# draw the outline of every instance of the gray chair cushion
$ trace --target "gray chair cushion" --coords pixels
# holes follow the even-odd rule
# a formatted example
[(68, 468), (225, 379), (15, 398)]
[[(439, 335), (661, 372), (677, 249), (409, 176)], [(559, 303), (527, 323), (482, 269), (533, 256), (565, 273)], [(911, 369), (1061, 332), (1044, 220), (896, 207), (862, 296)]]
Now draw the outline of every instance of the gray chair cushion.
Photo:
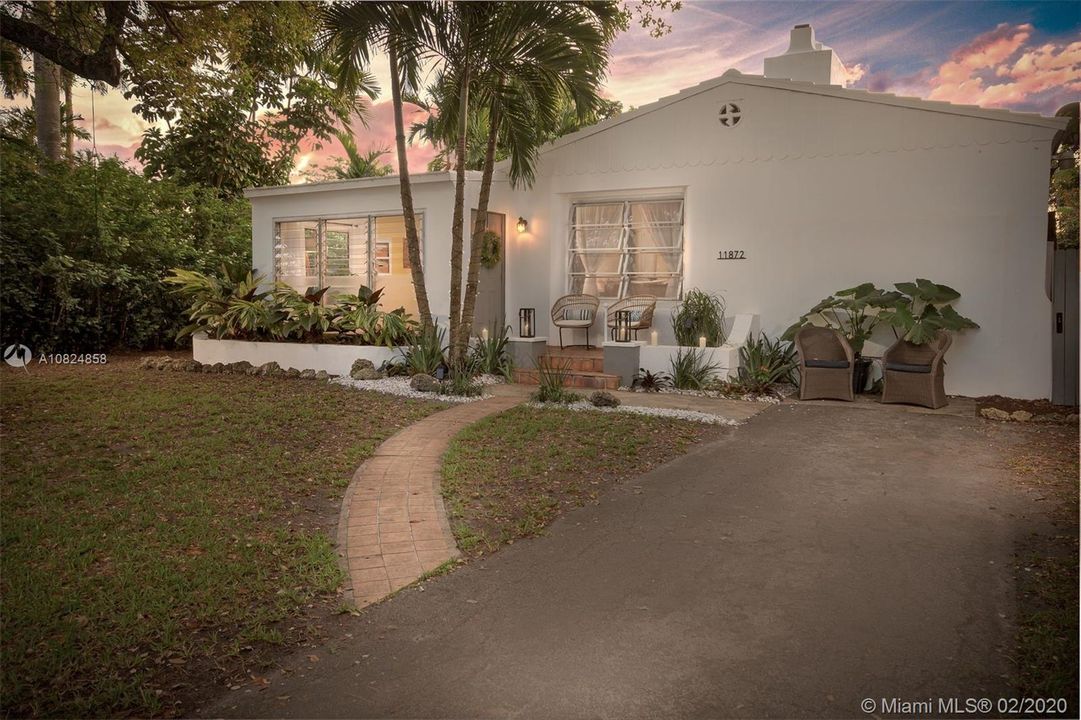
[(554, 321), (554, 324), (559, 327), (588, 327), (592, 325), (593, 321), (592, 319), (582, 320), (575, 320), (561, 319)]
[(885, 365), (885, 369), (891, 371), (910, 373), (921, 373), (926, 374), (931, 372), (931, 365), (914, 364), (891, 362), (887, 362)]
[(804, 363), (805, 366), (809, 368), (845, 369), (849, 368), (849, 363), (845, 360), (808, 359)]

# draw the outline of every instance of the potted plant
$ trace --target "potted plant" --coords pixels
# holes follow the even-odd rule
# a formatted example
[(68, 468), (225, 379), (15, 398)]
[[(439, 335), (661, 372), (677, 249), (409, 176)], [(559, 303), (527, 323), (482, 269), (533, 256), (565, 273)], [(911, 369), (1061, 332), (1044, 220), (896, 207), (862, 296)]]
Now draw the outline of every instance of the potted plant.
[(886, 311), (904, 298), (900, 292), (886, 291), (876, 287), (873, 283), (864, 283), (854, 287), (837, 291), (821, 301), (802, 316), (782, 335), (782, 339), (792, 341), (799, 329), (807, 325), (824, 326), (837, 330), (846, 338), (855, 356), (855, 365), (853, 375), (853, 391), (859, 393), (863, 392), (870, 372), (871, 360), (861, 356), (864, 345), (876, 328), (884, 319)]
[(884, 311), (879, 315), (879, 320), (890, 325), (898, 337), (916, 345), (923, 345), (932, 341), (941, 329), (956, 332), (968, 329), (975, 329), (980, 326), (972, 320), (959, 314), (951, 305), (960, 297), (960, 293), (948, 286), (937, 284), (925, 279), (918, 279), (914, 282), (895, 283), (898, 298)]
[(693, 288), (687, 293), (679, 307), (672, 315), (672, 325), (678, 346), (698, 346), (700, 337), (705, 337), (707, 347), (720, 347), (725, 341), (724, 315), (725, 305), (721, 297)]

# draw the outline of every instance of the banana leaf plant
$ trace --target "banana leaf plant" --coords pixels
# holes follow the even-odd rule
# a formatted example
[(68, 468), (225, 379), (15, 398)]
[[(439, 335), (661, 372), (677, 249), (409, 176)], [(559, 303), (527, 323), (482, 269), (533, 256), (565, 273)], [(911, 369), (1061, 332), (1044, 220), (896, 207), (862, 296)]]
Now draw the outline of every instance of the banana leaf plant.
[(975, 329), (980, 326), (972, 320), (959, 314), (951, 305), (960, 297), (960, 293), (948, 286), (934, 283), (922, 278), (915, 281), (894, 284), (902, 297), (879, 316), (880, 320), (889, 324), (898, 336), (917, 345), (927, 344), (934, 339), (940, 329), (957, 332), (967, 329)]
[(904, 299), (900, 292), (886, 291), (876, 287), (873, 283), (864, 283), (855, 287), (837, 291), (817, 304), (785, 331), (781, 339), (792, 341), (800, 328), (809, 325), (833, 328), (845, 336), (854, 353), (861, 354), (866, 341), (870, 338), (874, 330), (883, 320), (889, 308)]
[(278, 319), (265, 302), (270, 293), (260, 289), (266, 280), (260, 274), (222, 265), (220, 276), (177, 268), (163, 282), (175, 286), (174, 291), (191, 303), (186, 313), (191, 323), (180, 330), (177, 339), (202, 331), (215, 338), (251, 339), (265, 333)]

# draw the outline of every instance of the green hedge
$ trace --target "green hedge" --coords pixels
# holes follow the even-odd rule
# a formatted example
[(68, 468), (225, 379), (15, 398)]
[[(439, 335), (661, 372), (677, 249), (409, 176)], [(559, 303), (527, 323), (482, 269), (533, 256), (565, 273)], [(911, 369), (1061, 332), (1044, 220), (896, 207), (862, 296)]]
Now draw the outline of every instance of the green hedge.
[(0, 184), (0, 343), (22, 342), (35, 352), (102, 352), (111, 350), (171, 347), (183, 320), (184, 303), (161, 282), (170, 268), (179, 267), (215, 273), (223, 265), (250, 267), (250, 204), (245, 200), (221, 200), (208, 189), (145, 179), (114, 159), (101, 159), (98, 166), (87, 156), (72, 165), (46, 163), (33, 151), (8, 141), (0, 144), (3, 178)]

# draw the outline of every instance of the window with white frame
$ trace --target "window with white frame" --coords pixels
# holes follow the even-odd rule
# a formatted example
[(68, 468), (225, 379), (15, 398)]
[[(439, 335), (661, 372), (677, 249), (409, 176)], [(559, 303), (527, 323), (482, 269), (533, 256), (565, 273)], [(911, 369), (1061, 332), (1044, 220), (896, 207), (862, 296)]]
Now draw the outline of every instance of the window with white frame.
[[(274, 279), (301, 291), (309, 287), (330, 287), (324, 298), (327, 303), (344, 294), (356, 294), (361, 285), (383, 288), (381, 305), (390, 308), (403, 307), (412, 314), (416, 315), (416, 303), (412, 285), (405, 233), (404, 217), (400, 215), (372, 215), (349, 218), (295, 220), (275, 222)], [(423, 238), (423, 215), (416, 215), (418, 232)]]
[(572, 206), (568, 259), (568, 287), (570, 292), (588, 294), (607, 299), (615, 299), (638, 295), (651, 295), (660, 299), (680, 299), (682, 290), (683, 264), (683, 199), (632, 200), (577, 203)]

